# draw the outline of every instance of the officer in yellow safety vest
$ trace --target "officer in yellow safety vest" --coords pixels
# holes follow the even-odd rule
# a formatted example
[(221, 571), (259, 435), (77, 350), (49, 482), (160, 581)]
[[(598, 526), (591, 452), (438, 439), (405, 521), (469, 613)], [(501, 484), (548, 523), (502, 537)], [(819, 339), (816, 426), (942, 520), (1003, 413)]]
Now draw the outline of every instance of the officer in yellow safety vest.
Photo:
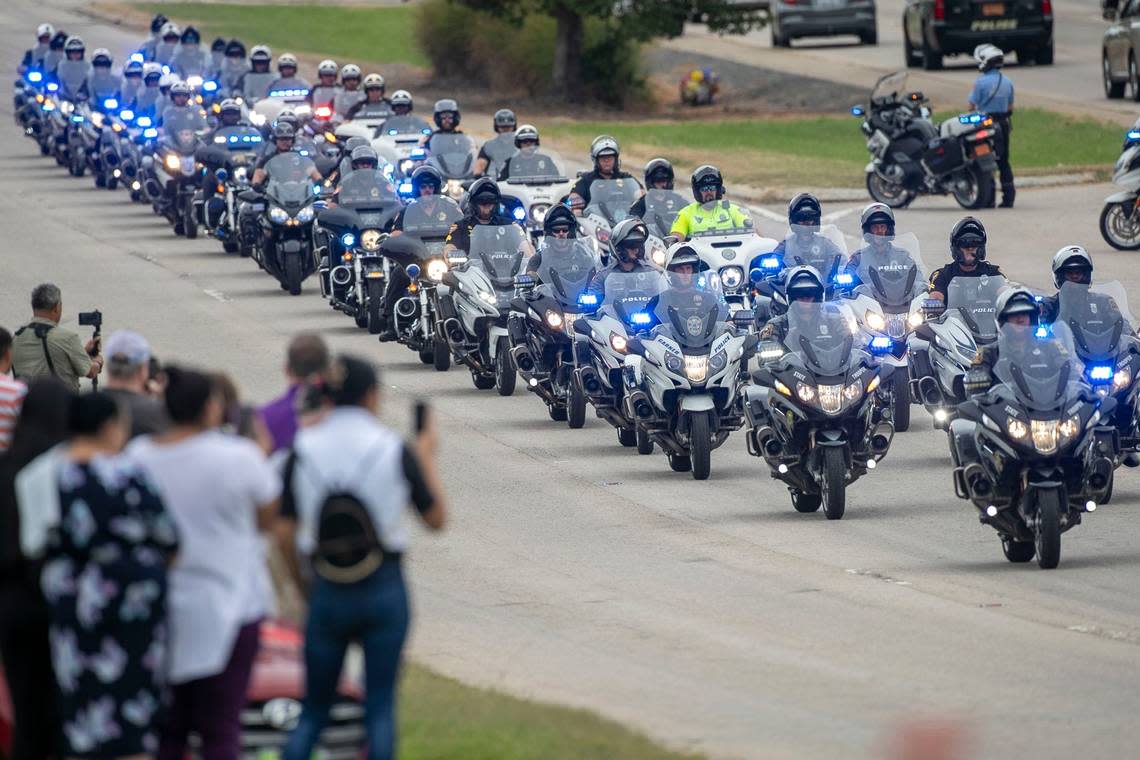
[(679, 240), (686, 240), (700, 233), (715, 232), (728, 232), (753, 229), (753, 223), (748, 214), (738, 205), (723, 199), (724, 185), (721, 173), (715, 166), (704, 165), (697, 168), (693, 173), (691, 179), (692, 190), (695, 201), (682, 209), (676, 218), (669, 234)]

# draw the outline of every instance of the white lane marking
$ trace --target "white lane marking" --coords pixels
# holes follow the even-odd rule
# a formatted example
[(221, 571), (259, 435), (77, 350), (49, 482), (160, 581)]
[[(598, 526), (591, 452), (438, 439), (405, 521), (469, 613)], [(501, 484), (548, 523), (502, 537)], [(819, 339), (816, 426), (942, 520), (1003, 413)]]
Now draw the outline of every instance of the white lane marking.
[(824, 215), (822, 218), (822, 223), (833, 223), (857, 211), (858, 207), (857, 206), (844, 209)]
[(750, 210), (754, 213), (776, 222), (787, 223), (787, 217), (785, 214), (781, 214), (774, 212), (762, 207), (752, 207)]
[(231, 301), (225, 294), (217, 290), (211, 289), (204, 289), (203, 292), (218, 301), (224, 303)]

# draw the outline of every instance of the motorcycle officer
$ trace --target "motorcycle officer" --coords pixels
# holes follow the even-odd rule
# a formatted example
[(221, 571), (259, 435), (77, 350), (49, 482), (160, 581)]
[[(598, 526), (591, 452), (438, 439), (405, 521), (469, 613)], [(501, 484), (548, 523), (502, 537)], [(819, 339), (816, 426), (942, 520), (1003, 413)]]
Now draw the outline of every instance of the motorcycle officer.
[(329, 205), (333, 207), (339, 204), (342, 180), (356, 171), (373, 171), (377, 169), (379, 164), (379, 157), (375, 150), (369, 145), (361, 145), (353, 149), (350, 155), (350, 171), (340, 178), (334, 190), (332, 201)]
[(536, 126), (525, 124), (517, 129), (514, 139), (514, 145), (519, 152), (505, 161), (498, 177), (498, 181), (505, 181), (511, 177), (511, 164), (514, 159), (521, 155), (529, 156), (533, 154), (540, 144), (540, 136)]
[(148, 62), (143, 65), (143, 86), (134, 99), (132, 106), (137, 118), (144, 115), (150, 117), (153, 123), (157, 124), (159, 113), (159, 108), (162, 104), (164, 97), (160, 87), (160, 83), (163, 76), (161, 69), (161, 65), (155, 62)]
[(896, 226), (894, 213), (887, 205), (879, 203), (873, 203), (866, 206), (861, 215), (861, 227), (866, 244), (851, 256), (847, 264), (847, 272), (853, 277), (852, 288), (860, 284), (859, 269), (864, 254), (881, 256), (892, 252), (904, 254), (909, 258), (910, 253), (893, 245)]
[(121, 102), (120, 93), (121, 78), (114, 76), (111, 72), (113, 62), (109, 51), (103, 47), (94, 51), (91, 62), (91, 67), (83, 88), (89, 98), (93, 99), (98, 107), (102, 107), (105, 99), (114, 99)]
[(239, 39), (232, 39), (227, 43), (223, 60), (219, 69), (220, 86), (223, 92), (230, 96), (240, 95), (239, 83), (244, 75), (250, 70), (250, 65), (246, 58), (246, 47)]
[(311, 89), (309, 81), (297, 76), (298, 64), (296, 57), (290, 53), (282, 53), (277, 60), (278, 78), (269, 84), (267, 91), (273, 91), (279, 89)]
[(140, 48), (140, 52), (143, 54), (144, 62), (154, 61), (156, 58), (156, 50), (161, 38), (161, 31), (168, 22), (168, 18), (163, 13), (158, 13), (153, 18), (150, 25), (150, 35)]
[(247, 104), (251, 105), (265, 96), (273, 79), (270, 69), (271, 59), (271, 51), (269, 47), (264, 45), (257, 45), (252, 48), (249, 59), (250, 68), (239, 79), (236, 88), (236, 93), (244, 99)]
[(85, 85), (91, 71), (90, 63), (85, 60), (85, 44), (82, 38), (75, 35), (67, 39), (64, 48), (66, 58), (57, 65), (55, 73), (59, 83), (61, 97), (70, 100), (77, 100), (86, 94)]
[(211, 43), (210, 56), (210, 70), (211, 76), (220, 73), (223, 65), (227, 46), (227, 42), (224, 38), (218, 37)]
[(194, 76), (198, 76), (204, 79), (212, 75), (213, 71), (212, 60), (209, 53), (201, 49), (200, 44), (201, 40), (199, 31), (193, 26), (188, 26), (181, 34), (180, 43), (171, 60), (170, 66), (172, 70), (184, 79)]
[[(243, 118), (241, 105), (236, 99), (228, 98), (219, 103), (219, 115), (217, 127), (203, 138), (204, 145), (196, 153), (196, 158), (204, 165), (202, 184), (201, 183), (205, 208), (210, 208), (212, 198), (216, 195), (217, 189), (216, 169), (225, 167), (228, 157), (226, 148), (215, 148), (214, 137), (225, 128), (248, 124)], [(220, 209), (213, 217), (220, 216)], [(217, 224), (208, 224), (212, 228)]]
[(438, 134), (452, 134), (463, 133), (458, 127), (461, 119), (461, 113), (457, 102), (452, 98), (436, 100), (433, 111), (433, 118), (436, 128), (431, 134), (426, 136), (420, 142), (430, 153), (432, 139)]
[(987, 249), (987, 234), (981, 221), (968, 215), (957, 223), (950, 234), (950, 248), (953, 261), (933, 272), (929, 282), (929, 297), (945, 302), (950, 282), (956, 277), (977, 277), (1002, 275), (1000, 268), (996, 265), (986, 261)]
[[(497, 110), (493, 116), (493, 129), (496, 136), (515, 131), (517, 127), (517, 117), (512, 110), (505, 108)], [(492, 138), (484, 143), (479, 152), (474, 168), (475, 176), (483, 176), (492, 160), (486, 151), (487, 144), (496, 138)], [(500, 181), (504, 178), (500, 176)]]
[[(998, 297), (995, 307), (996, 318), (999, 329), (1008, 324), (1018, 329), (1005, 333), (1010, 337), (1027, 341), (1032, 340), (1041, 315), (1038, 303), (1032, 292), (1024, 288), (1015, 287), (1004, 290)], [(999, 358), (999, 346), (1002, 341), (997, 341), (980, 348), (969, 371), (965, 375), (964, 386), (968, 396), (975, 396), (987, 392), (995, 383), (993, 372)]]
[(414, 100), (409, 92), (401, 89), (396, 91), (391, 98), (391, 104), (394, 116), (403, 116), (412, 113), (414, 106)]
[(567, 197), (568, 204), (577, 214), (590, 204), (590, 186), (595, 180), (633, 179), (632, 175), (620, 170), (620, 146), (616, 139), (608, 135), (600, 135), (591, 143), (590, 155), (594, 168), (580, 177)]
[[(576, 239), (578, 231), (578, 221), (572, 211), (566, 206), (562, 204), (557, 204), (550, 209), (543, 221), (544, 237), (548, 239)], [(543, 256), (546, 246), (540, 246), (534, 256), (529, 259), (526, 268), (526, 274), (537, 274), (541, 268)]]
[[(273, 132), (273, 148), (265, 152), (258, 160), (255, 165), (255, 169), (251, 179), (251, 185), (256, 188), (262, 187), (267, 179), (266, 164), (276, 156), (282, 153), (292, 152), (295, 148), (296, 136), (295, 128), (290, 122), (278, 122), (275, 126)], [(309, 167), (309, 177), (316, 182), (321, 182), (323, 179), (315, 167)]]
[(339, 69), (337, 63), (330, 59), (325, 59), (317, 66), (318, 81), (311, 90), (307, 101), (313, 106), (326, 105), (331, 107), (341, 89), (337, 81)]
[(645, 261), (645, 244), (649, 236), (647, 226), (638, 218), (628, 218), (616, 224), (611, 235), (610, 244), (613, 254), (612, 262), (596, 274), (591, 281), (587, 290), (597, 295), (599, 302), (604, 298), (606, 281), (610, 274), (615, 273), (651, 272), (660, 271)]
[(59, 63), (66, 58), (64, 50), (66, 42), (69, 37), (64, 31), (57, 31), (49, 43), (49, 49), (43, 60), (43, 69), (46, 74), (54, 75)]
[(164, 109), (161, 118), (161, 123), (165, 124), (176, 114), (181, 111), (190, 111), (196, 114), (199, 124), (198, 129), (204, 129), (207, 125), (205, 111), (191, 102), (192, 90), (188, 84), (182, 81), (178, 81), (171, 85), (169, 93), (171, 104)]
[(465, 217), (453, 226), (445, 241), (444, 254), (454, 250), (469, 251), (471, 232), (477, 225), (488, 225), (499, 226), (516, 223), (514, 219), (500, 212), (502, 198), (500, 189), (494, 180), (485, 177), (477, 180), (472, 184), (468, 192), (468, 209)]
[(1010, 146), (1011, 120), (1014, 107), (1014, 85), (1001, 71), (1004, 61), (1003, 51), (989, 43), (977, 46), (974, 53), (981, 74), (976, 78), (968, 101), (970, 110), (983, 112), (993, 117), (998, 127), (997, 142), (995, 147), (1002, 193), (1001, 208), (1013, 208), (1015, 196), (1015, 184), (1009, 156)]
[(161, 36), (155, 48), (155, 60), (164, 66), (172, 67), (172, 62), (181, 38), (182, 33), (180, 27), (175, 23), (168, 21), (161, 30)]
[(22, 75), (32, 68), (42, 68), (44, 59), (50, 49), (50, 42), (55, 33), (54, 27), (48, 23), (38, 25), (36, 34), (37, 42), (35, 47), (26, 50), (18, 69), (18, 73)]
[(362, 81), (362, 72), (359, 66), (355, 64), (347, 64), (340, 69), (341, 88), (334, 97), (333, 108), (336, 115), (345, 119), (350, 109), (365, 98), (365, 94), (360, 88)]
[[(644, 169), (644, 189), (674, 190), (675, 173), (672, 164), (665, 158), (659, 157), (649, 160)], [(646, 212), (646, 204), (644, 194), (630, 206), (630, 214), (639, 218), (643, 218)]]
[(697, 168), (691, 176), (691, 185), (695, 202), (681, 209), (670, 231), (670, 236), (679, 240), (687, 240), (697, 233), (719, 230), (733, 230), (743, 228), (752, 228), (752, 221), (749, 215), (738, 205), (723, 199), (725, 188), (720, 170), (711, 165), (704, 165)]
[(126, 108), (131, 108), (136, 101), (144, 86), (143, 80), (144, 68), (144, 63), (136, 59), (127, 61), (122, 70), (122, 77), (119, 85), (120, 105)]
[(1041, 322), (1052, 323), (1057, 318), (1059, 310), (1060, 290), (1065, 281), (1086, 285), (1092, 285), (1093, 265), (1091, 257), (1081, 245), (1066, 245), (1058, 250), (1053, 257), (1051, 265), (1054, 282), (1058, 292), (1051, 296), (1043, 297), (1040, 302)]
[(812, 193), (803, 192), (793, 197), (788, 206), (788, 223), (792, 232), (791, 236), (779, 242), (771, 253), (755, 257), (750, 264), (749, 271), (759, 266), (759, 260), (765, 256), (777, 255), (782, 263), (787, 262), (790, 267), (807, 263), (807, 258), (819, 263), (824, 260), (835, 262), (829, 270), (819, 272), (827, 279), (831, 279), (843, 263), (844, 253), (832, 240), (819, 232), (822, 221), (822, 205)]
[(370, 115), (380, 115), (383, 110), (380, 106), (386, 106), (390, 112), (392, 103), (385, 95), (385, 79), (380, 73), (371, 73), (364, 78), (363, 83), (364, 98), (349, 109), (346, 115), (346, 120), (353, 120), (360, 111), (367, 108)]
[[(785, 286), (789, 311), (801, 307), (796, 304), (823, 303), (827, 289), (819, 272), (812, 266), (804, 264), (791, 267), (786, 273)], [(789, 313), (785, 313), (770, 319), (760, 331), (759, 338), (766, 340), (775, 340), (782, 343), (786, 340), (789, 327)]]

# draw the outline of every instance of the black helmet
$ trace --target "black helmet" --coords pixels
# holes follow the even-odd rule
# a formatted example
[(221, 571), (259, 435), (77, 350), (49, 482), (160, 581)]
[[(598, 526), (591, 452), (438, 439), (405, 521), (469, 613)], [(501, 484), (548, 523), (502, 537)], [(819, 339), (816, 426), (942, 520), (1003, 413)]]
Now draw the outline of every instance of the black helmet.
[(460, 111), (457, 102), (453, 99), (448, 98), (435, 101), (433, 112), (433, 118), (437, 127), (442, 128), (442, 123), (441, 118), (443, 113), (450, 112), (453, 114), (454, 122), (453, 127), (458, 127), (461, 117)]
[(676, 267), (684, 265), (689, 265), (693, 267), (694, 272), (706, 270), (710, 267), (702, 260), (696, 250), (691, 246), (687, 244), (683, 244), (674, 249), (669, 258), (666, 268), (669, 271), (674, 271)]
[(224, 38), (218, 37), (212, 42), (211, 47), (211, 52), (224, 52), (227, 47), (227, 42)]
[(493, 117), (493, 129), (497, 131), (504, 126), (512, 130), (516, 129), (517, 123), (517, 119), (515, 113), (509, 109), (504, 108), (496, 111)]
[(353, 169), (364, 168), (358, 164), (369, 163), (371, 168), (376, 168), (379, 163), (378, 153), (369, 145), (363, 145), (353, 149), (351, 153), (351, 165)]
[(292, 108), (286, 108), (279, 113), (275, 121), (275, 124), (287, 123), (293, 127), (296, 132), (300, 122), (297, 114)]
[(284, 139), (295, 140), (295, 129), (292, 123), (279, 121), (274, 127), (272, 136), (274, 140)]
[[(618, 259), (628, 263), (644, 257), (644, 245), (649, 236), (646, 225), (639, 219), (632, 217), (623, 220), (616, 225), (612, 232), (610, 242), (612, 248)], [(629, 248), (640, 248), (641, 256), (628, 256)]]
[(154, 16), (150, 25), (151, 34), (158, 34), (169, 19), (161, 13)]
[(1010, 317), (1019, 314), (1028, 314), (1032, 324), (1038, 324), (1040, 313), (1039, 305), (1035, 297), (1029, 290), (1022, 288), (1010, 288), (1002, 292), (998, 297), (995, 305), (996, 319), (999, 326), (1004, 325)]
[(786, 275), (785, 293), (789, 303), (804, 297), (809, 297), (815, 302), (823, 302), (825, 289), (819, 273), (814, 267), (807, 265), (801, 265), (792, 268)]
[(529, 124), (525, 124), (518, 128), (515, 134), (514, 141), (516, 148), (522, 148), (521, 143), (525, 141), (533, 141), (537, 147), (540, 143), (540, 136), (537, 128)]
[(244, 44), (241, 40), (234, 38), (227, 43), (225, 49), (225, 55), (228, 57), (237, 57), (244, 58), (246, 55), (246, 49)]
[(887, 237), (893, 237), (895, 230), (895, 219), (893, 211), (887, 205), (880, 203), (873, 203), (866, 206), (861, 215), (860, 225), (865, 237), (870, 234), (869, 229), (871, 225), (882, 223), (888, 225), (888, 233)]
[(1082, 246), (1076, 245), (1068, 245), (1057, 251), (1052, 260), (1052, 270), (1056, 287), (1061, 289), (1063, 282), (1067, 281), (1066, 272), (1077, 271), (1082, 275), (1079, 281), (1083, 284), (1091, 284), (1093, 269), (1093, 264), (1090, 256)]
[(963, 261), (962, 248), (976, 248), (975, 258), (979, 261), (986, 259), (986, 249), (987, 235), (983, 223), (975, 217), (967, 216), (958, 222), (951, 231), (950, 238), (950, 247), (953, 260), (959, 262)]
[(416, 168), (411, 175), (411, 183), (413, 187), (414, 195), (418, 197), (421, 193), (421, 187), (425, 184), (432, 184), (435, 188), (435, 194), (440, 194), (443, 184), (443, 179), (441, 174), (435, 167), (428, 165), (423, 165)]
[(788, 214), (789, 224), (800, 226), (819, 226), (821, 222), (822, 210), (820, 202), (813, 194), (805, 192), (794, 196), (788, 205)]
[(200, 34), (196, 28), (192, 26), (187, 26), (185, 30), (182, 33), (180, 40), (182, 44), (197, 44), (201, 42)]
[(495, 181), (488, 177), (484, 177), (477, 180), (470, 186), (469, 193), (469, 200), (472, 205), (483, 203), (492, 203), (497, 204), (501, 202), (501, 193), (500, 189)]
[(49, 43), (49, 48), (53, 50), (61, 50), (65, 47), (66, 42), (69, 37), (66, 32), (61, 30), (53, 36)]
[(543, 221), (543, 226), (544, 234), (550, 235), (552, 230), (556, 226), (568, 226), (570, 230), (570, 237), (573, 238), (577, 236), (577, 230), (578, 224), (577, 219), (571, 210), (566, 206), (562, 204), (555, 204), (547, 213)]
[(709, 165), (702, 165), (695, 170), (691, 177), (691, 183), (693, 195), (695, 199), (699, 204), (701, 201), (700, 188), (714, 187), (716, 191), (716, 199), (720, 200), (723, 196), (724, 190), (723, 178), (720, 171), (715, 166)]
[(667, 183), (666, 188), (672, 190), (674, 186), (674, 182), (675, 176), (673, 167), (667, 159), (660, 157), (650, 160), (646, 165), (644, 171), (645, 187), (648, 189), (652, 187), (654, 182), (663, 180)]

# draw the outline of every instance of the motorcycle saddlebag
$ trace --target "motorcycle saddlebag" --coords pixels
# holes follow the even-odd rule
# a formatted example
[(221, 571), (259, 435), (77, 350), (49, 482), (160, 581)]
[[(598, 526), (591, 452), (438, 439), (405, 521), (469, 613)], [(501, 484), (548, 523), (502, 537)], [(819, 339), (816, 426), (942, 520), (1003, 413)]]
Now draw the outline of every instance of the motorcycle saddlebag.
[(961, 144), (956, 138), (937, 138), (930, 141), (923, 156), (923, 161), (934, 175), (944, 175), (961, 167), (965, 161)]

